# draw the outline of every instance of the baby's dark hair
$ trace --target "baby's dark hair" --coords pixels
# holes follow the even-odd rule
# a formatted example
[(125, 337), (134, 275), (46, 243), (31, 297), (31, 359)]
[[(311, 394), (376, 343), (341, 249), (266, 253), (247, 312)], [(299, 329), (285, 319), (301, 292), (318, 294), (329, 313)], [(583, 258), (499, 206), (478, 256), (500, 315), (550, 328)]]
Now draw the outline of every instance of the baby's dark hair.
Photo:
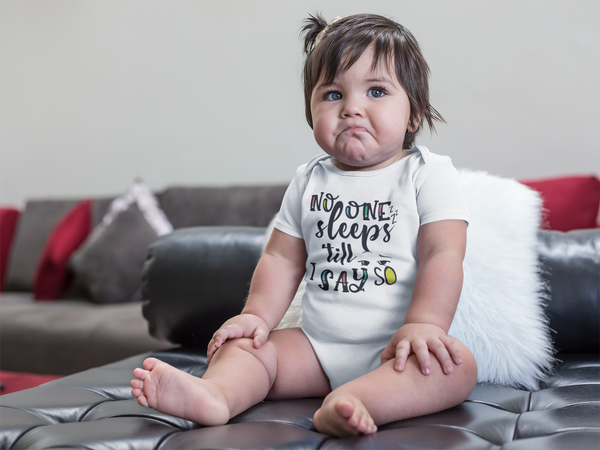
[(304, 38), (304, 49), (306, 56), (303, 74), (306, 116), (309, 126), (313, 127), (312, 115), (310, 106), (312, 93), (322, 76), (325, 83), (331, 83), (338, 74), (346, 71), (355, 63), (369, 46), (373, 45), (374, 55), (373, 68), (377, 67), (380, 61), (384, 62), (390, 71), (394, 71), (400, 83), (408, 95), (410, 106), (410, 115), (409, 124), (414, 131), (407, 130), (403, 145), (404, 150), (411, 148), (424, 120), (433, 132), (435, 121), (445, 122), (443, 118), (429, 103), (429, 88), (428, 84), (429, 68), (414, 37), (406, 28), (392, 20), (379, 15), (367, 14), (357, 14), (335, 21), (330, 25), (318, 14), (305, 19), (301, 33)]

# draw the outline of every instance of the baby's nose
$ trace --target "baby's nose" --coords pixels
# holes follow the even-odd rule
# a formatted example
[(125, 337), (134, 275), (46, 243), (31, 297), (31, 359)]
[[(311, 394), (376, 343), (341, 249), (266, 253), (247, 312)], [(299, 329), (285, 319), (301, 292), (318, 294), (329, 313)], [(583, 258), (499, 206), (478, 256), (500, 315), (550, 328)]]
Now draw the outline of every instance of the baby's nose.
[(360, 100), (352, 96), (344, 97), (343, 107), (342, 112), (343, 116), (351, 116), (362, 115), (364, 111), (363, 105)]

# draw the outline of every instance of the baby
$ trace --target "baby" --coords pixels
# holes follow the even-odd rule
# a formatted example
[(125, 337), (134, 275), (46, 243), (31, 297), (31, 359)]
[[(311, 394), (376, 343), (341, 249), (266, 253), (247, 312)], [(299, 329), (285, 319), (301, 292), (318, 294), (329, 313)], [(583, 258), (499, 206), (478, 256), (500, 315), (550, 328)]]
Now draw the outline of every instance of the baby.
[[(144, 361), (143, 368), (135, 368), (131, 391), (140, 404), (205, 425), (220, 425), (264, 399), (325, 397), (321, 407), (314, 415), (314, 426), (320, 432), (336, 436), (376, 432), (378, 425), (446, 409), (465, 400), (475, 385), (478, 370), (473, 355), (461, 342), (447, 335), (461, 293), (468, 212), (462, 197), (458, 176), (449, 159), (412, 144), (424, 121), (433, 129), (433, 120), (443, 120), (429, 103), (428, 82), (429, 69), (412, 34), (396, 22), (377, 15), (359, 14), (327, 23), (319, 16), (307, 18), (303, 29), (306, 57), (303, 76), (307, 120), (323, 153), (299, 168), (286, 193), (274, 230), (252, 278), (248, 300), (241, 314), (226, 321), (214, 335), (207, 348), (208, 369), (200, 379), (151, 357)], [(302, 327), (271, 331), (280, 323), (303, 277), (306, 282)]]

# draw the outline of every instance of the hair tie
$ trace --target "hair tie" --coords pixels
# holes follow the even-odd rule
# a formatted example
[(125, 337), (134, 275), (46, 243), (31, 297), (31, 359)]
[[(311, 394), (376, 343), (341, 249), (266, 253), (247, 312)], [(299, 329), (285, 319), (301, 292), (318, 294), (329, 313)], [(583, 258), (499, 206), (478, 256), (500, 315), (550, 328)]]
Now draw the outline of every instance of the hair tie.
[(331, 20), (321, 32), (319, 32), (315, 39), (315, 43), (314, 44), (313, 49), (316, 48), (324, 36), (329, 27), (336, 22), (342, 18), (340, 16), (336, 16)]

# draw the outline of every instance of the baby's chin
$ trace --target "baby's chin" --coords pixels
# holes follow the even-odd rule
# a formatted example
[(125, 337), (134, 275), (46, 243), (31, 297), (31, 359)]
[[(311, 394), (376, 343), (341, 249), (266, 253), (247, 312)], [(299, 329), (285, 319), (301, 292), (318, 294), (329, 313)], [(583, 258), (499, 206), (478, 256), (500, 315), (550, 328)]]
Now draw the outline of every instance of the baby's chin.
[(387, 157), (383, 157), (380, 155), (370, 155), (364, 152), (354, 152), (356, 153), (346, 152), (332, 156), (334, 157), (334, 165), (340, 169), (346, 171), (368, 171), (381, 169), (388, 166), (401, 159), (405, 156), (404, 151), (392, 155)]
[(379, 163), (375, 162), (368, 161), (363, 159), (347, 158), (334, 158), (334, 165), (340, 169), (346, 171), (362, 171), (375, 170), (379, 167)]
[(365, 145), (365, 143), (357, 139), (353, 139), (340, 145), (339, 141), (331, 155), (336, 159), (345, 164), (352, 166), (361, 167), (369, 164), (369, 161), (377, 157), (376, 153), (371, 149), (369, 145)]

